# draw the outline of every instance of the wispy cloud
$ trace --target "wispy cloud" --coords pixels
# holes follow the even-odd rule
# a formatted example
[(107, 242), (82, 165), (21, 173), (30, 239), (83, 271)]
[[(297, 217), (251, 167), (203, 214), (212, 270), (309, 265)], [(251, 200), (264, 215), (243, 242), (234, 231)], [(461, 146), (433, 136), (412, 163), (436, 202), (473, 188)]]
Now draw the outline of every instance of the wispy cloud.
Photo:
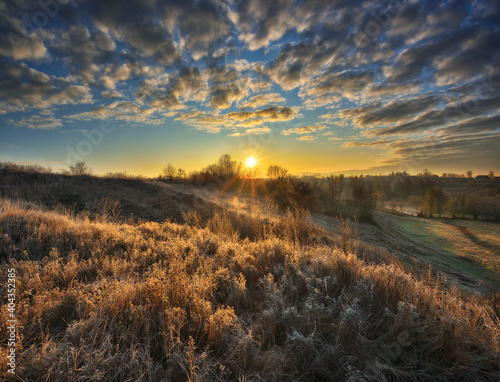
[(304, 126), (286, 130), (282, 130), (281, 134), (285, 135), (298, 134), (305, 134), (319, 131), (329, 128), (325, 125), (311, 125), (309, 126)]

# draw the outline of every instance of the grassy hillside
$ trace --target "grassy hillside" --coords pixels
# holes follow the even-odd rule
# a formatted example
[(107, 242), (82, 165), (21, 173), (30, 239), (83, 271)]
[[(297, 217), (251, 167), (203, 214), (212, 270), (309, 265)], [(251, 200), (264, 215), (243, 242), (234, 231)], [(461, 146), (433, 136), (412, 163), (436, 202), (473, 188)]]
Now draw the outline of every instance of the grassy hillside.
[[(340, 241), (331, 241), (326, 232), (312, 225), (306, 211), (281, 214), (271, 207), (260, 209), (240, 207), (210, 208), (210, 203), (152, 182), (129, 180), (128, 187), (116, 187), (114, 182), (88, 177), (66, 177), (66, 181), (91, 187), (67, 189), (82, 201), (78, 208), (46, 199), (59, 177), (25, 188), (29, 182), (3, 183), (3, 197), (0, 201), (0, 272), (17, 269), (16, 314), (18, 321), (17, 372), (25, 381), (120, 381), (131, 380), (154, 381), (292, 381), (381, 381), (385, 380), (424, 381), (496, 381), (500, 376), (500, 324), (498, 312), (489, 300), (446, 287), (438, 280), (413, 276), (403, 264), (383, 258), (358, 257), (350, 232), (344, 232)], [(2, 360), (7, 356), (7, 321), (6, 284), (1, 285), (0, 343)], [(140, 207), (156, 199), (159, 205), (138, 218)], [(129, 200), (125, 213), (113, 207), (113, 200)], [(176, 223), (164, 218), (175, 204)], [(103, 204), (89, 211), (92, 200)], [(101, 190), (102, 182), (109, 182), (109, 189)], [(6, 373), (6, 363), (0, 363), (1, 373)]]
[[(439, 275), (446, 278), (448, 285), (454, 284), (458, 287), (471, 293), (488, 294), (497, 291), (500, 284), (500, 247), (499, 243), (500, 227), (499, 223), (452, 219), (434, 219), (404, 215), (397, 215), (376, 211), (374, 215), (374, 223), (367, 223), (359, 222), (357, 226), (361, 247), (369, 245), (368, 252), (374, 252), (377, 247), (380, 251), (388, 250), (397, 256), (398, 260), (415, 269), (432, 267), (433, 277)], [(338, 226), (338, 219), (322, 214), (315, 213), (313, 217), (314, 222), (332, 232), (339, 233)]]

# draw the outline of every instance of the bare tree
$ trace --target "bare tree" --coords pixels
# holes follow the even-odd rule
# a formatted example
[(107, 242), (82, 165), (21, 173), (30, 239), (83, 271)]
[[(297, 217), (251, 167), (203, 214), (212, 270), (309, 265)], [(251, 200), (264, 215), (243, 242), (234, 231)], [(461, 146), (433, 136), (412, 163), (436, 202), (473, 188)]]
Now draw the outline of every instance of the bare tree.
[(288, 171), (284, 168), (280, 166), (276, 165), (272, 165), (268, 167), (267, 174), (266, 174), (268, 179), (273, 180), (281, 180), (285, 179), (289, 176)]
[(81, 161), (77, 161), (75, 164), (69, 165), (70, 174), (75, 175), (88, 175), (91, 173), (91, 169), (87, 166), (85, 162), (83, 160)]
[(351, 185), (353, 201), (354, 206), (357, 210), (357, 215), (360, 220), (371, 220), (373, 216), (373, 211), (377, 205), (377, 196), (375, 192), (375, 188), (372, 182), (365, 182), (356, 178), (351, 178)]
[(345, 174), (340, 174), (336, 179), (339, 198), (339, 202), (342, 203), (343, 199), (343, 194), (346, 187), (346, 179), (344, 175)]
[(251, 179), (255, 179), (258, 178), (261, 172), (260, 167), (256, 166), (252, 166), (254, 167), (249, 168), (251, 167), (245, 169), (245, 176)]
[(332, 212), (335, 213), (337, 209), (336, 206), (339, 202), (340, 201), (339, 184), (337, 177), (336, 177), (332, 175), (326, 178), (326, 185)]
[(421, 196), (415, 195), (409, 197), (408, 202), (412, 208), (415, 212), (417, 216), (421, 215), (424, 208), (424, 200)]
[(237, 175), (237, 174), (240, 170), (240, 166), (238, 166), (237, 162), (232, 160), (231, 156), (228, 154), (224, 154), (219, 158), (218, 163), (219, 168), (220, 172), (220, 175), (225, 176), (233, 177)]
[(295, 209), (301, 208), (304, 209), (316, 210), (319, 206), (319, 196), (316, 190), (309, 182), (300, 179), (290, 178), (290, 187), (291, 185), (290, 194), (292, 202)]
[(163, 176), (168, 179), (171, 180), (174, 178), (177, 170), (176, 169), (172, 164), (168, 163), (163, 169)]

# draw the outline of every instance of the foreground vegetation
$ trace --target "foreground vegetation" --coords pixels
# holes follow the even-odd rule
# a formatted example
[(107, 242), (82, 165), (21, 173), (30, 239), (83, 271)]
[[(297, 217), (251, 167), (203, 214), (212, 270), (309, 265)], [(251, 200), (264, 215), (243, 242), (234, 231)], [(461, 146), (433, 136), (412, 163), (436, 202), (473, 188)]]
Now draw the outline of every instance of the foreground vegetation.
[[(67, 201), (63, 181), (54, 175), (24, 173), (5, 178), (0, 205), (0, 272), (4, 276), (11, 267), (17, 269), (16, 314), (18, 320), (17, 373), (25, 381), (120, 381), (131, 380), (154, 381), (274, 381), (379, 381), (383, 380), (426, 381), (497, 381), (500, 375), (500, 322), (497, 302), (484, 297), (469, 295), (428, 274), (423, 277), (389, 255), (359, 249), (348, 221), (339, 221), (340, 235), (332, 238), (329, 233), (311, 224), (309, 213), (301, 208), (282, 212), (270, 202), (258, 208), (237, 208), (225, 203), (193, 202), (193, 198), (171, 193), (153, 182), (115, 180), (102, 192), (103, 180), (87, 177), (69, 177), (65, 179), (81, 189)], [(2, 360), (7, 356), (8, 318), (5, 284), (1, 286), (0, 342)], [(169, 209), (185, 203), (187, 208), (174, 210), (176, 222), (164, 218)], [(137, 216), (143, 205), (156, 201), (156, 208)], [(31, 182), (33, 176), (41, 176), (45, 181)], [(1, 372), (6, 373), (6, 362), (0, 364)], [(127, 203), (114, 203), (110, 196)]]

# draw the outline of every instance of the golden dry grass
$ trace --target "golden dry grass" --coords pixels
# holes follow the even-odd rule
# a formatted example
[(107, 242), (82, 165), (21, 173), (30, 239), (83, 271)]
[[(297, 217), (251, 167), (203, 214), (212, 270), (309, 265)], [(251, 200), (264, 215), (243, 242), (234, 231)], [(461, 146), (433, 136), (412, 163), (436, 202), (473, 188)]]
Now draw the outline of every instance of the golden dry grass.
[[(91, 219), (85, 214), (78, 215), (63, 209), (48, 210), (31, 203), (3, 199), (0, 203), (0, 238), (1, 274), (11, 267), (17, 270), (18, 374), (26, 381), (145, 381), (322, 380), (379, 381), (383, 380), (424, 381), (446, 380), (493, 381), (499, 378), (499, 313), (483, 298), (466, 295), (430, 279), (418, 281), (397, 264), (369, 264), (350, 252), (322, 243), (321, 232), (311, 225), (305, 212), (277, 215), (264, 223), (255, 216), (222, 210), (205, 219), (195, 213), (185, 214), (186, 224)], [(1, 358), (6, 356), (6, 307), (4, 303), (0, 314)]]

